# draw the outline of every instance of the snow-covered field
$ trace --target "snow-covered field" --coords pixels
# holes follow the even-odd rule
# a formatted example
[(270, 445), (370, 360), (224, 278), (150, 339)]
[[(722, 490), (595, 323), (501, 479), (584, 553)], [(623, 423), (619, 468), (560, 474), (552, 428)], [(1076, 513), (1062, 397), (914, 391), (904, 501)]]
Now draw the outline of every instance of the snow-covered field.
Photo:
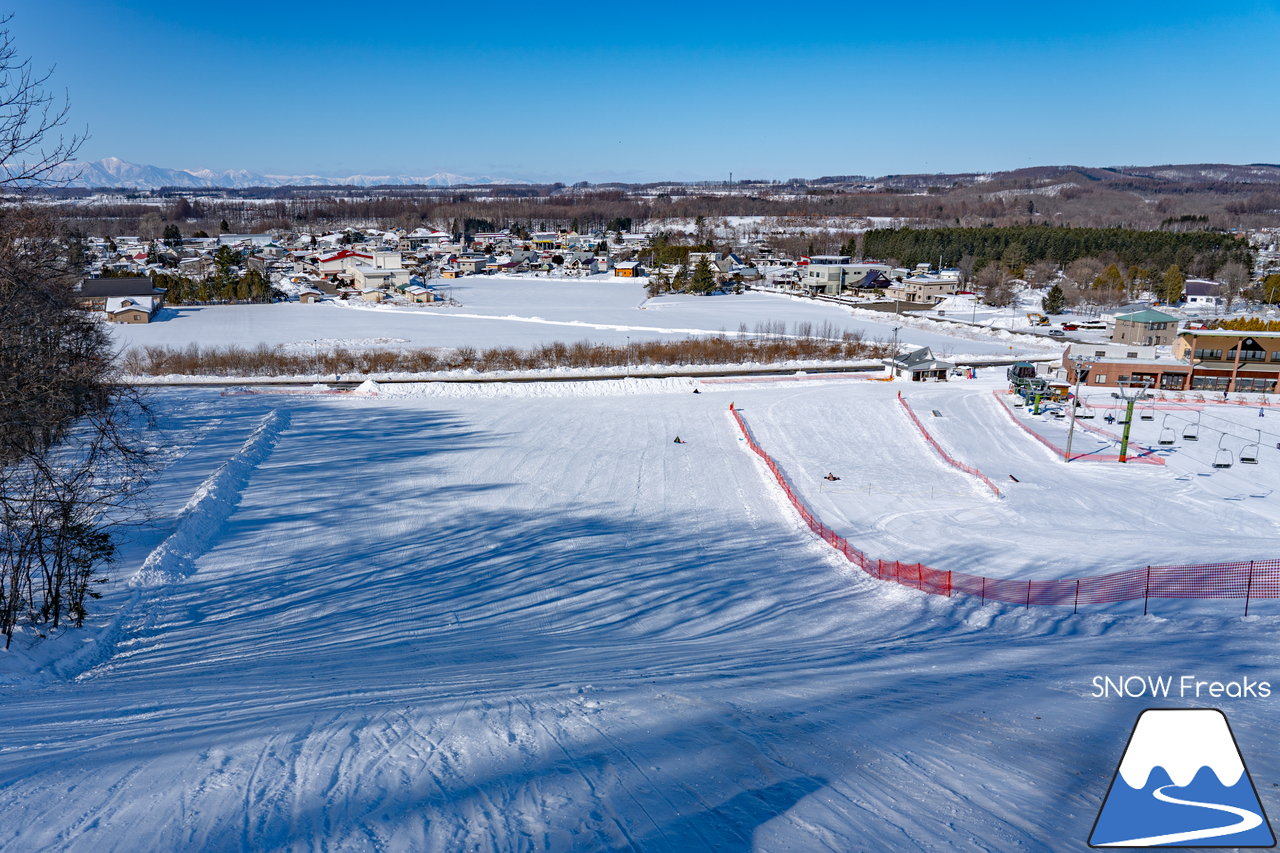
[[(1048, 575), (1101, 571), (1163, 551), (1182, 560), (1273, 554), (1271, 500), (1225, 503), (1228, 477), (1267, 487), (1280, 478), (1280, 459), (1181, 482), (1176, 448), (1166, 467), (1059, 462), (997, 409), (988, 379), (921, 387), (851, 378), (690, 385), (677, 380), (489, 388), (397, 387), (395, 396), (345, 398), (168, 391), (155, 395), (168, 466), (156, 485), (157, 521), (132, 532), (90, 627), (0, 655), (5, 737), (0, 745), (0, 848), (11, 850), (982, 850), (1082, 849), (1136, 714), (1152, 700), (1092, 698), (1094, 676), (1192, 674), (1205, 678), (1271, 678), (1279, 619), (1269, 605), (1243, 620), (1232, 601), (1196, 616), (1166, 601), (1145, 619), (1099, 608), (1081, 615), (926, 596), (859, 576), (802, 527), (741, 441), (725, 410), (731, 399), (824, 516), (869, 550), (892, 550), (946, 567)], [(1226, 709), (1264, 804), (1279, 812), (1280, 755), (1268, 747), (1274, 698), (1215, 702)], [(900, 389), (952, 453), (1000, 478), (1017, 473), (1000, 502), (936, 459), (894, 404)], [(817, 486), (828, 469), (841, 474), (849, 492)], [(1217, 407), (1242, 424), (1253, 409)], [(1160, 706), (1207, 704), (1168, 698)]]
[(1026, 350), (1025, 339), (1007, 339), (1007, 335), (952, 334), (921, 319), (910, 323), (865, 311), (855, 312), (832, 304), (762, 293), (708, 297), (677, 295), (646, 299), (643, 284), (606, 278), (579, 280), (486, 276), (447, 281), (460, 307), (380, 306), (359, 302), (290, 303), (165, 309), (150, 325), (110, 325), (113, 336), (124, 347), (152, 345), (290, 345), (296, 348), (431, 346), (455, 347), (530, 346), (559, 341), (570, 342), (585, 340), (615, 344), (645, 340), (668, 340), (726, 332), (735, 335), (743, 324), (750, 333), (763, 323), (784, 323), (789, 334), (801, 323), (815, 328), (827, 322), (838, 331), (860, 332), (867, 340), (891, 341), (897, 325), (899, 341), (916, 346), (931, 346), (939, 356), (1012, 354), (1011, 346)]

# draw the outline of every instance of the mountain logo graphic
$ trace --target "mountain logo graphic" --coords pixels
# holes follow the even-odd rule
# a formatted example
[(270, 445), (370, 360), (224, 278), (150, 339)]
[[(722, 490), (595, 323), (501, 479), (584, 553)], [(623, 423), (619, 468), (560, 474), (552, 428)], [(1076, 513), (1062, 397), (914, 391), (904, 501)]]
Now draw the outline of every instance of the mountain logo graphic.
[(1097, 848), (1172, 847), (1275, 847), (1275, 838), (1224, 713), (1215, 709), (1147, 709), (1138, 718), (1091, 833), (1088, 845)]

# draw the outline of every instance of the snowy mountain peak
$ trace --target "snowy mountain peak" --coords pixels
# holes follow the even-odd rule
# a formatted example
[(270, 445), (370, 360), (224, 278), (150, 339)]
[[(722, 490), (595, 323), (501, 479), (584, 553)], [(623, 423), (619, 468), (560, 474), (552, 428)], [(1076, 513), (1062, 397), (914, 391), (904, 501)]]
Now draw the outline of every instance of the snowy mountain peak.
[(1224, 787), (1234, 786), (1244, 773), (1244, 766), (1223, 714), (1214, 709), (1166, 710), (1146, 710), (1140, 718), (1119, 768), (1120, 774), (1129, 788), (1140, 789), (1145, 787), (1153, 770), (1159, 766), (1166, 771), (1174, 785), (1184, 787), (1190, 784), (1201, 768), (1209, 767)]
[(437, 172), (427, 176), (411, 175), (358, 175), (344, 176), (304, 175), (266, 175), (242, 169), (218, 171), (207, 169), (172, 169), (150, 165), (132, 163), (116, 157), (107, 157), (96, 161), (67, 164), (55, 172), (55, 177), (74, 187), (102, 187), (144, 189), (156, 189), (161, 187), (226, 188), (339, 185), (344, 186), (414, 185), (425, 186), (454, 186), (462, 184), (504, 184), (525, 182), (503, 178), (466, 176), (445, 172)]

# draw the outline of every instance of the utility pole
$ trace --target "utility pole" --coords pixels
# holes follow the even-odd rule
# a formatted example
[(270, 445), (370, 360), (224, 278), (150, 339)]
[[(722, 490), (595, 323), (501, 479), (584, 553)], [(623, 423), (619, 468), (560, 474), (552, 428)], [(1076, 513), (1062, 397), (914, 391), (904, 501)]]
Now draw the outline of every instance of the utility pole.
[(1070, 407), (1070, 423), (1064, 461), (1071, 462), (1071, 451), (1076, 421), (1076, 411), (1079, 405), (1079, 392), (1080, 384), (1086, 376), (1092, 365), (1086, 361), (1083, 356), (1072, 356), (1071, 360), (1073, 364), (1075, 377), (1075, 388)]

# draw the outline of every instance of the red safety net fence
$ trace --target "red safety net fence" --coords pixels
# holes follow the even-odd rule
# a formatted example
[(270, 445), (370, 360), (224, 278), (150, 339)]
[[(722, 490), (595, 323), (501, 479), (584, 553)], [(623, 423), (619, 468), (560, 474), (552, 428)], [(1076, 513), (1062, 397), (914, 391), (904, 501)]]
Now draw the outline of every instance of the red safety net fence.
[(960, 592), (983, 600), (1023, 606), (1042, 605), (1072, 606), (1074, 613), (1080, 606), (1143, 600), (1145, 613), (1150, 599), (1243, 599), (1247, 616), (1250, 600), (1280, 598), (1280, 559), (1171, 566), (1147, 566), (1093, 577), (1050, 580), (1021, 580), (994, 578), (871, 557), (823, 523), (801, 499), (776, 461), (758, 444), (739, 411), (731, 404), (729, 409), (749, 448), (763, 460), (793, 507), (814, 533), (868, 575), (933, 594), (949, 596)]
[(997, 497), (1001, 497), (1001, 492), (991, 480), (978, 469), (961, 462), (944, 450), (928, 431), (899, 391), (897, 399), (909, 418), (917, 428), (924, 439), (947, 464), (978, 479)]

